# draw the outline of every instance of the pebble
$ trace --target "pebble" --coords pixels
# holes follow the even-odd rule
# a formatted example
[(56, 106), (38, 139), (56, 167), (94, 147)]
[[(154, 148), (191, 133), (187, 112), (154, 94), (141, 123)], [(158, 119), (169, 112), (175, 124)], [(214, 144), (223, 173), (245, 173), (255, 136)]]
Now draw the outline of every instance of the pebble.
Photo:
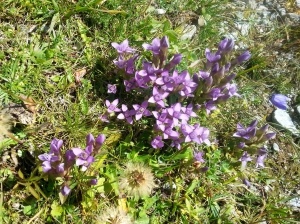
[(185, 25), (183, 29), (183, 34), (180, 39), (183, 40), (188, 40), (192, 38), (195, 34), (197, 29), (195, 25)]
[(300, 116), (300, 106), (297, 106), (296, 109), (297, 114)]
[(294, 207), (296, 207), (300, 208), (300, 197), (296, 197), (298, 198), (294, 198), (287, 202), (287, 205)]
[(294, 135), (299, 136), (300, 132), (297, 129), (292, 120), (290, 116), (285, 110), (277, 109), (273, 112), (272, 117), (273, 122), (274, 122), (280, 125), (279, 128), (281, 128), (281, 127), (288, 130), (294, 134)]
[(295, 13), (287, 13), (287, 16), (294, 22), (299, 22), (300, 20), (300, 15), (299, 15)]
[(279, 152), (280, 150), (280, 149), (277, 143), (273, 143), (273, 147), (272, 147), (274, 151)]
[(156, 14), (161, 15), (165, 14), (166, 12), (166, 10), (162, 9), (156, 9), (155, 12)]

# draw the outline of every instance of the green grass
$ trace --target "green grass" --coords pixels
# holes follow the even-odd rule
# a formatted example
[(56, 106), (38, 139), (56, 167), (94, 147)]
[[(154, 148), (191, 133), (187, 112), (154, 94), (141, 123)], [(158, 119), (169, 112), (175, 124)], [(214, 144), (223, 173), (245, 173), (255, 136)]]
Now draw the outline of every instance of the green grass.
[[(237, 82), (242, 99), (233, 99), (212, 113), (211, 117), (200, 114), (200, 124), (211, 129), (211, 139), (218, 139), (219, 143), (212, 146), (199, 145), (198, 150), (206, 152), (206, 165), (210, 167), (207, 173), (199, 173), (192, 163), (194, 145), (187, 145), (181, 152), (170, 147), (164, 151), (154, 150), (149, 143), (152, 134), (149, 128), (152, 124), (150, 120), (141, 120), (132, 126), (122, 122), (101, 123), (98, 116), (104, 112), (105, 99), (114, 100), (106, 91), (108, 83), (117, 83), (121, 89), (122, 81), (112, 61), (118, 56), (110, 44), (128, 39), (131, 45), (142, 52), (141, 43), (150, 42), (156, 37), (168, 35), (171, 44), (170, 53), (183, 53), (183, 62), (179, 65), (180, 70), (187, 69), (192, 74), (203, 67), (204, 52), (206, 47), (215, 49), (223, 34), (217, 30), (222, 20), (230, 19), (220, 6), (228, 1), (154, 1), (158, 8), (166, 9), (168, 14), (159, 16), (154, 13), (151, 1), (119, 1), (84, 1), (10, 1), (0, 2), (0, 105), (4, 107), (10, 102), (24, 105), (26, 102), (20, 98), (22, 94), (34, 101), (35, 115), (35, 122), (28, 125), (15, 123), (12, 133), (26, 142), (18, 144), (12, 140), (3, 140), (1, 149), (2, 157), (6, 151), (10, 157), (6, 163), (1, 163), (1, 178), (0, 223), (95, 223), (95, 217), (101, 215), (107, 206), (120, 206), (127, 209), (131, 217), (138, 223), (253, 223), (271, 219), (273, 223), (290, 223), (299, 219), (299, 213), (294, 212), (282, 202), (287, 201), (286, 188), (294, 193), (298, 184), (295, 177), (299, 176), (299, 169), (296, 164), (299, 159), (299, 148), (292, 137), (285, 133), (279, 133), (277, 138), (282, 150), (279, 154), (272, 154), (268, 157), (267, 168), (263, 170), (255, 170), (252, 163), (246, 174), (256, 187), (256, 191), (247, 188), (241, 183), (238, 158), (233, 150), (235, 142), (231, 137), (235, 131), (237, 122), (247, 125), (256, 117), (261, 117), (259, 127), (265, 123), (268, 112), (262, 105), (272, 92), (288, 93), (290, 89), (296, 89), (299, 82), (299, 66), (295, 68), (295, 72), (292, 77), (263, 75), (262, 70), (270, 68), (272, 59), (264, 56), (270, 45), (255, 44), (251, 50), (253, 57), (247, 64), (235, 71), (238, 75)], [(85, 137), (89, 132), (96, 136), (101, 133), (107, 136), (106, 144), (97, 158), (97, 166), (86, 175), (97, 176), (100, 184), (92, 188), (86, 185), (85, 175), (74, 175), (73, 181), (78, 183), (73, 192), (62, 205), (58, 194), (62, 180), (52, 181), (43, 176), (40, 168), (41, 162), (37, 157), (40, 153), (48, 152), (50, 143), (54, 137), (64, 140), (63, 151), (76, 147), (85, 148)], [(156, 178), (156, 187), (151, 197), (140, 199), (127, 197), (119, 188), (117, 183), (127, 161), (139, 161), (150, 165)], [(187, 23), (195, 23), (195, 15), (204, 17), (207, 23), (191, 41), (180, 41), (182, 20)], [(125, 90), (117, 93), (116, 97), (130, 104), (144, 97), (137, 95), (133, 98), (124, 94)], [(279, 36), (283, 38), (285, 34), (282, 30), (266, 35), (266, 42), (271, 43)], [(290, 29), (291, 42), (287, 41), (284, 46), (294, 45), (298, 32)], [(75, 82), (75, 72), (85, 70), (80, 84)], [(15, 167), (12, 158), (16, 154), (20, 165)], [(191, 65), (195, 60), (199, 60), (197, 64)], [(192, 16), (185, 13), (193, 11)], [(80, 173), (77, 169), (74, 174)]]

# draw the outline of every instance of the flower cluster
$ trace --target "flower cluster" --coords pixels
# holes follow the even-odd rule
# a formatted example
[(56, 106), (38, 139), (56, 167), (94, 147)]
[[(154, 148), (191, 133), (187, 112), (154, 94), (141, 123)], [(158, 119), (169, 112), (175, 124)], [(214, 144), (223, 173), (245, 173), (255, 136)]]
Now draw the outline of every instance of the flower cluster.
[[(42, 166), (43, 172), (48, 174), (50, 177), (54, 178), (58, 177), (62, 177), (66, 180), (70, 179), (69, 178), (69, 174), (74, 165), (81, 167), (81, 171), (86, 171), (89, 166), (95, 161), (94, 156), (98, 153), (106, 138), (104, 134), (100, 134), (95, 140), (92, 134), (88, 134), (86, 137), (86, 147), (84, 151), (80, 148), (73, 148), (67, 151), (63, 154), (61, 150), (62, 144), (63, 146), (63, 141), (55, 138), (52, 141), (50, 145), (50, 149), (49, 153), (45, 153), (38, 156), (41, 161), (43, 161)], [(71, 190), (68, 185), (67, 180), (63, 185), (61, 189), (61, 193), (65, 196), (69, 194)], [(97, 179), (92, 179), (89, 184), (93, 185), (97, 184)]]
[(213, 53), (207, 48), (205, 52), (207, 61), (204, 69), (191, 76), (187, 70), (181, 71), (176, 70), (176, 66), (182, 61), (182, 54), (174, 54), (169, 61), (168, 56), (169, 43), (168, 39), (165, 35), (162, 39), (156, 38), (149, 44), (143, 44), (144, 49), (152, 52), (152, 57), (151, 61), (143, 60), (141, 69), (136, 68), (135, 62), (140, 56), (137, 54), (131, 54), (136, 51), (130, 47), (127, 39), (120, 44), (112, 42), (112, 46), (118, 51), (119, 55), (118, 59), (113, 62), (120, 70), (123, 76), (125, 88), (127, 92), (134, 91), (144, 92), (148, 97), (140, 104), (133, 104), (131, 109), (126, 105), (122, 104), (118, 109), (119, 99), (116, 99), (112, 102), (106, 100), (107, 111), (99, 117), (105, 122), (109, 122), (109, 118), (118, 112), (117, 119), (124, 119), (131, 125), (134, 120), (138, 120), (145, 116), (151, 116), (155, 118), (155, 123), (154, 128), (155, 136), (151, 143), (153, 148), (161, 148), (165, 145), (163, 140), (167, 139), (171, 140), (171, 146), (180, 149), (183, 142), (193, 142), (199, 144), (205, 143), (209, 145), (209, 130), (197, 124), (191, 124), (190, 119), (197, 116), (196, 112), (202, 109), (209, 113), (213, 110), (217, 109), (217, 105), (226, 101), (233, 96), (239, 96), (236, 85), (231, 83), (236, 75), (230, 74), (230, 70), (237, 65), (250, 58), (250, 53), (247, 51), (233, 60), (230, 60), (230, 55), (234, 45), (234, 41), (230, 39), (225, 39), (220, 42), (217, 53)]
[(242, 163), (241, 168), (242, 171), (246, 169), (247, 163), (248, 162), (254, 160), (247, 154), (257, 154), (256, 163), (256, 168), (261, 167), (265, 167), (264, 162), (265, 159), (267, 155), (267, 150), (263, 145), (265, 142), (275, 137), (276, 133), (272, 132), (268, 132), (269, 125), (267, 124), (258, 129), (257, 127), (258, 121), (254, 119), (248, 127), (244, 127), (242, 124), (238, 123), (237, 126), (237, 132), (233, 134), (233, 137), (237, 137), (243, 140), (237, 145), (237, 148), (244, 150), (242, 155), (240, 159), (241, 163)]

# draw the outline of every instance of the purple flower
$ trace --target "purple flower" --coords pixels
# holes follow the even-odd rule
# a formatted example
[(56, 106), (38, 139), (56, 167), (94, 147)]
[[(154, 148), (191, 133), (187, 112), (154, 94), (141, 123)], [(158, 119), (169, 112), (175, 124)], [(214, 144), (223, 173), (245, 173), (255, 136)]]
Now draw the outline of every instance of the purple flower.
[(241, 64), (243, 62), (248, 60), (251, 56), (250, 52), (249, 51), (245, 51), (244, 53), (239, 56), (231, 62), (231, 66), (235, 66)]
[(251, 186), (251, 185), (249, 181), (245, 178), (243, 178), (243, 184), (245, 184), (249, 189)]
[(129, 43), (127, 39), (125, 40), (120, 44), (119, 44), (115, 42), (114, 41), (111, 45), (117, 50), (119, 54), (128, 53), (132, 53), (136, 50), (129, 47)]
[(81, 166), (81, 170), (84, 171), (86, 171), (88, 167), (89, 167), (91, 163), (95, 161), (93, 156), (92, 155), (91, 156), (93, 147), (88, 145), (84, 151), (82, 149), (78, 148), (72, 148), (73, 153), (77, 156), (76, 162), (76, 166)]
[(109, 123), (108, 116), (110, 114), (106, 113), (104, 114), (99, 116), (99, 117), (102, 122), (106, 122)]
[(286, 96), (282, 94), (273, 94), (270, 100), (273, 105), (283, 110), (287, 110), (288, 106), (287, 105), (287, 101), (288, 101), (291, 99)]
[(179, 151), (181, 148), (181, 143), (185, 140), (181, 138), (178, 139), (174, 139), (170, 145), (172, 147), (176, 147)]
[(165, 64), (164, 70), (168, 70), (169, 71), (171, 70), (177, 65), (181, 62), (182, 58), (182, 54), (176, 54), (172, 57), (174, 58), (166, 65)]
[(246, 128), (242, 125), (239, 122), (237, 125), (237, 132), (233, 134), (233, 137), (239, 137), (243, 138), (247, 140), (250, 140), (250, 138), (254, 137), (256, 133), (256, 126), (258, 122), (256, 121), (258, 120), (255, 120), (251, 122), (250, 126)]
[(131, 90), (132, 89), (134, 89), (137, 85), (135, 78), (133, 78), (129, 80), (124, 80), (124, 84), (126, 88), (126, 90), (127, 92)]
[(202, 158), (204, 154), (204, 152), (197, 152), (199, 153), (194, 153), (194, 157), (195, 161), (203, 163), (206, 161)]
[(162, 100), (165, 99), (169, 94), (170, 93), (163, 91), (165, 90), (160, 89), (159, 91), (158, 87), (154, 86), (153, 89), (153, 96), (151, 96), (148, 101), (148, 102), (153, 103), (155, 103), (162, 107), (166, 106), (165, 105), (164, 101)]
[(160, 46), (160, 40), (159, 38), (155, 38), (152, 42), (152, 45), (145, 43), (142, 45), (145, 50), (149, 50), (153, 52), (153, 54), (157, 54), (155, 55), (159, 54)]
[[(184, 113), (185, 114), (189, 117), (187, 118), (192, 117), (197, 117), (197, 115), (194, 111), (193, 113), (193, 105), (191, 102), (189, 105), (185, 107), (181, 107), (181, 109)], [(185, 121), (185, 119), (182, 120)]]
[(55, 155), (52, 153), (45, 153), (38, 156), (38, 158), (43, 161), (42, 165), (43, 169), (43, 172), (46, 173), (50, 171), (51, 169), (52, 171), (52, 163), (54, 163), (60, 160), (60, 157), (56, 155)]
[(172, 126), (159, 125), (159, 129), (163, 132), (164, 139), (174, 139), (172, 140), (176, 139), (175, 140), (179, 138), (179, 134), (178, 132), (173, 130)]
[(233, 39), (229, 39), (225, 38), (225, 39), (221, 41), (218, 47), (218, 51), (222, 54), (226, 54), (230, 53), (233, 49), (234, 45), (234, 41)]
[(152, 140), (151, 144), (153, 148), (157, 149), (158, 148), (162, 148), (164, 146), (164, 142), (162, 141), (162, 137), (161, 136), (157, 136)]
[(89, 182), (90, 185), (97, 185), (98, 181), (98, 179), (91, 179)]
[(62, 147), (63, 141), (58, 139), (54, 138), (51, 143), (50, 146), (50, 153), (52, 153), (56, 155), (60, 155), (61, 154), (60, 149)]
[(185, 142), (191, 142), (191, 141), (195, 142), (199, 144), (205, 143), (208, 145), (210, 145), (210, 141), (208, 139), (209, 133), (209, 129), (202, 127), (199, 126), (199, 124), (194, 124), (194, 126), (193, 126), (186, 124), (182, 124), (181, 126), (181, 130), (183, 134), (185, 137)]
[(133, 107), (135, 110), (135, 116), (136, 120), (138, 120), (142, 118), (142, 116), (150, 116), (151, 114), (151, 112), (145, 108), (149, 107), (148, 106), (148, 102), (146, 101), (144, 101), (141, 105), (135, 104), (134, 103)]
[(263, 147), (261, 149), (260, 147), (257, 151), (258, 156), (256, 162), (256, 168), (260, 167), (259, 166), (263, 168), (265, 167), (264, 162), (265, 159), (267, 155), (267, 149)]
[(91, 145), (93, 145), (95, 140), (92, 134), (89, 133), (86, 137), (86, 146)]
[(65, 169), (67, 169), (73, 166), (75, 162), (76, 156), (73, 152), (72, 150), (67, 150), (65, 154)]
[(239, 142), (237, 146), (237, 148), (242, 149), (245, 147), (245, 142)]
[(61, 187), (61, 192), (63, 196), (65, 196), (70, 195), (68, 194), (72, 191), (71, 190), (68, 185), (64, 184), (62, 188)]
[(176, 127), (177, 125), (178, 127), (179, 119), (182, 119), (186, 121), (189, 120), (189, 116), (183, 113), (181, 113), (181, 104), (179, 103), (175, 103), (177, 104), (172, 105), (172, 107), (167, 109), (167, 110), (169, 114), (172, 118), (173, 119), (173, 123)]
[(256, 168), (260, 167), (259, 166), (263, 168), (265, 167), (264, 163), (265, 157), (266, 159), (267, 154), (263, 154), (265, 155), (259, 155), (257, 158), (256, 164)]
[(118, 57), (118, 60), (113, 60), (113, 63), (121, 69), (123, 69), (125, 67), (126, 63), (126, 62), (121, 55)]
[(204, 104), (206, 111), (207, 115), (208, 113), (209, 115), (212, 110), (216, 110), (217, 108), (214, 101), (212, 100), (209, 101), (204, 103)]
[(246, 168), (247, 164), (247, 162), (252, 161), (252, 159), (249, 155), (248, 157), (248, 152), (246, 151), (244, 151), (242, 156), (239, 161), (243, 162), (242, 163), (241, 169), (242, 171)]
[(115, 94), (117, 90), (117, 88), (115, 84), (114, 85), (110, 84), (108, 84), (108, 93), (112, 93)]
[(95, 153), (97, 153), (102, 146), (106, 138), (107, 137), (103, 134), (101, 134), (97, 136), (96, 141), (94, 148)]
[(108, 113), (116, 112), (120, 112), (121, 111), (118, 107), (117, 109), (117, 105), (119, 101), (120, 100), (116, 99), (111, 103), (107, 100), (106, 101), (106, 105), (108, 109), (107, 110)]
[(205, 52), (206, 58), (210, 63), (212, 63), (216, 62), (221, 59), (221, 55), (211, 53), (210, 50), (211, 49), (206, 48)]
[(135, 112), (134, 110), (128, 110), (127, 106), (123, 104), (122, 105), (122, 109), (123, 113), (121, 113), (116, 117), (119, 119), (126, 119), (129, 124), (132, 124), (133, 122), (132, 116), (136, 113)]

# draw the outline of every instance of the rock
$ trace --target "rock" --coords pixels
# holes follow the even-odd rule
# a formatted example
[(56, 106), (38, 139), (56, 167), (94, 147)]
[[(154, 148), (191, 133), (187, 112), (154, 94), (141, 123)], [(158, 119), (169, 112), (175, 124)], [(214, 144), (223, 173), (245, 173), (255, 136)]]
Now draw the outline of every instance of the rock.
[(299, 136), (300, 134), (299, 129), (298, 131), (292, 120), (290, 116), (285, 110), (277, 109), (273, 112), (272, 117), (273, 122), (278, 124), (280, 129), (281, 128), (286, 129), (293, 133), (294, 135)]
[(159, 15), (162, 15), (166, 13), (166, 10), (162, 9), (155, 9), (155, 13)]
[(296, 112), (300, 117), (300, 106), (297, 106), (296, 108)]
[(279, 8), (278, 10), (279, 14), (283, 17), (286, 15), (286, 11), (285, 8)]
[(300, 0), (296, 0), (295, 2), (297, 7), (299, 7), (300, 9)]
[(299, 15), (295, 13), (287, 13), (287, 16), (294, 22), (299, 22), (300, 20), (300, 15)]
[(183, 30), (183, 34), (180, 39), (183, 40), (188, 40), (190, 39), (195, 35), (196, 31), (196, 26), (194, 25), (184, 25)]
[(280, 150), (280, 149), (277, 143), (273, 143), (273, 146), (272, 147), (274, 151), (279, 152)]
[(294, 198), (287, 202), (286, 204), (293, 207), (298, 208), (300, 208), (300, 197), (296, 197), (298, 198)]
[(249, 34), (250, 27), (249, 23), (245, 23), (239, 22), (240, 23), (236, 23), (236, 27), (240, 30), (242, 36), (245, 36)]
[(256, 1), (254, 0), (247, 0), (245, 1), (248, 7), (252, 9), (256, 9), (257, 5)]

